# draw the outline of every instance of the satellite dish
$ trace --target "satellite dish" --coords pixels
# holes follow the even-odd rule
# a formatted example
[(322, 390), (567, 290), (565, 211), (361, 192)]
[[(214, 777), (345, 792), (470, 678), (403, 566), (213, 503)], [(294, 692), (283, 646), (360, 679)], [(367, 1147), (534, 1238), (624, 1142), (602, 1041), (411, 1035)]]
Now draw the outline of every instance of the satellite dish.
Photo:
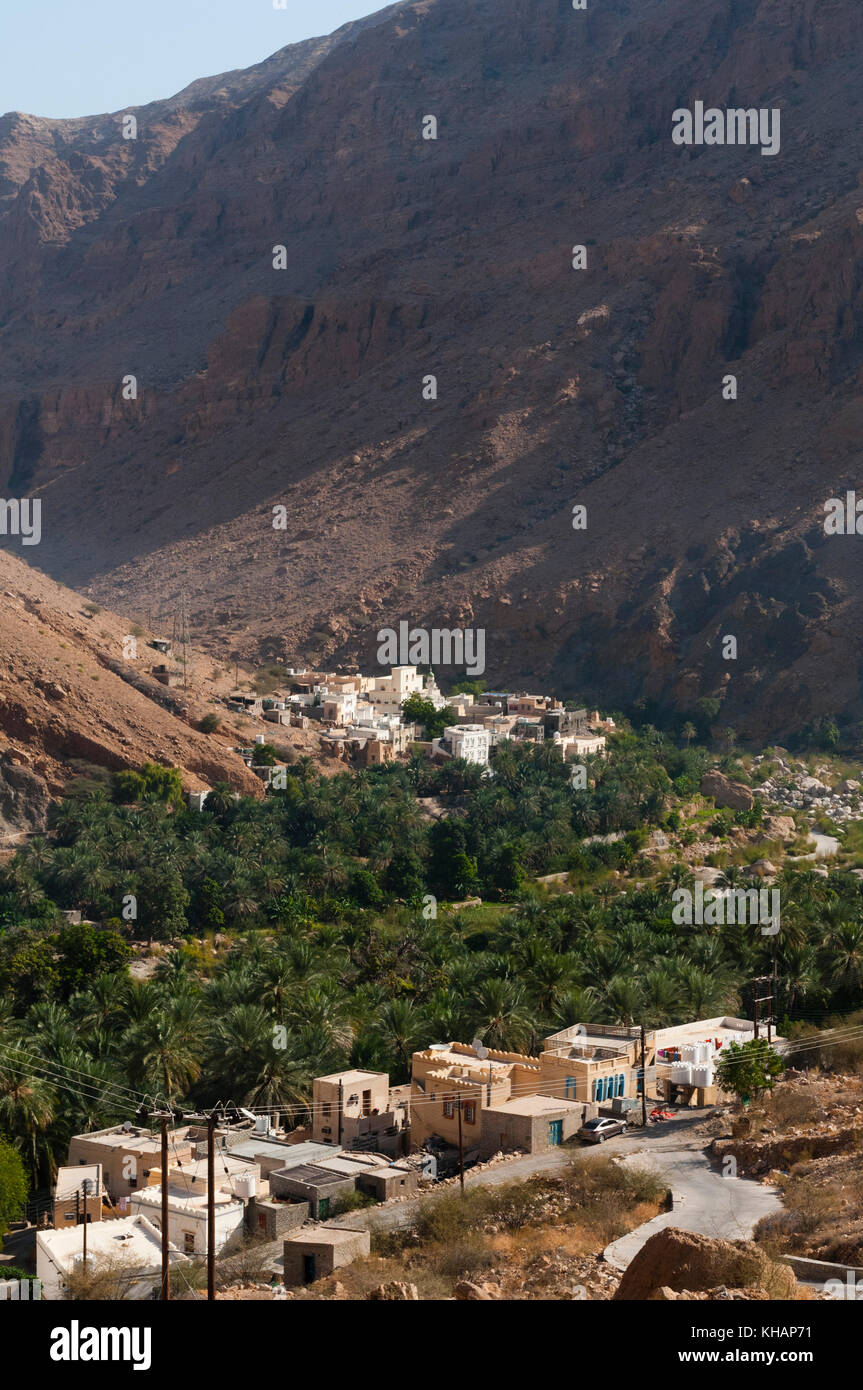
[(128, 1121), (123, 1122), (122, 1129), (124, 1133), (129, 1133), (132, 1128), (131, 1122), (127, 1120)]
[(480, 1039), (474, 1039), (472, 1045), (477, 1057), (481, 1060), (485, 1060), (488, 1056), (488, 1050)]

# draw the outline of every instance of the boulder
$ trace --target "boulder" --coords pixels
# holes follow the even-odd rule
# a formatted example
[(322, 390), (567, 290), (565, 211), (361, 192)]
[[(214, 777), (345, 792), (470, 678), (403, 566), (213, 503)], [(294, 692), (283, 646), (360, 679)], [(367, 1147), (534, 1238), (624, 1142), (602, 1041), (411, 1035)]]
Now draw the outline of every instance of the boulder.
[(493, 1301), (493, 1295), (484, 1288), (466, 1279), (457, 1284), (454, 1291), (456, 1300), (461, 1301)]
[(766, 836), (772, 839), (793, 839), (797, 833), (793, 816), (771, 815), (765, 818), (763, 825), (763, 830)]
[(744, 785), (734, 781), (718, 771), (712, 771), (704, 774), (701, 780), (700, 789), (702, 795), (712, 797), (717, 807), (723, 807), (735, 810), (751, 810), (754, 804), (754, 797), (752, 791)]
[(614, 1297), (621, 1301), (642, 1301), (657, 1298), (663, 1287), (675, 1291), (707, 1291), (719, 1287), (765, 1289), (776, 1299), (794, 1299), (798, 1284), (790, 1267), (772, 1261), (759, 1246), (747, 1241), (726, 1241), (672, 1227), (659, 1231), (647, 1241), (626, 1269)]
[(382, 1284), (368, 1294), (369, 1300), (390, 1301), (419, 1301), (418, 1287), (412, 1283), (397, 1281), (392, 1281)]

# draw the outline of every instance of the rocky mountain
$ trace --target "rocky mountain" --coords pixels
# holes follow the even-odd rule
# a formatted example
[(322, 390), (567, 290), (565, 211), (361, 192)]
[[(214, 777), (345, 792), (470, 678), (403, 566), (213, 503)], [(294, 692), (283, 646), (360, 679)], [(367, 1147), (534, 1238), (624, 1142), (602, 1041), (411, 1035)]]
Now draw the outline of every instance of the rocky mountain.
[(43, 829), (49, 804), (75, 774), (88, 776), (93, 768), (115, 770), (154, 762), (179, 767), (185, 787), (192, 791), (226, 779), (246, 794), (261, 795), (261, 783), (227, 744), (230, 740), (198, 733), (187, 722), (183, 690), (168, 691), (148, 674), (155, 655), (142, 639), (134, 653), (123, 640), (129, 637), (129, 622), (66, 589), (9, 555), (0, 553), (0, 650), (4, 656), (0, 673), (0, 844), (13, 843), (28, 831)]
[[(171, 605), (185, 588), (197, 639), (226, 654), (369, 661), (378, 628), (396, 624), (485, 626), (488, 676), (627, 705), (641, 699), (678, 712), (711, 695), (740, 735), (783, 735), (822, 714), (862, 720), (857, 537), (825, 535), (824, 502), (855, 487), (863, 412), (863, 188), (859, 80), (863, 50), (863, 10), (849, 0), (590, 0), (586, 11), (560, 0), (406, 0), (329, 38), (284, 49), (259, 67), (196, 83), (175, 99), (88, 120), (50, 121), (12, 113), (0, 119), (0, 473), (4, 495), (43, 498), (43, 536), (35, 561), (54, 576), (131, 613)], [(696, 104), (781, 112), (781, 148), (673, 142), (673, 112)], [(587, 507), (587, 529), (573, 530), (573, 506)], [(276, 505), (287, 507), (287, 530), (273, 529)], [(138, 138), (123, 139), (123, 117), (132, 114)], [(573, 269), (573, 246), (585, 247), (586, 269)]]

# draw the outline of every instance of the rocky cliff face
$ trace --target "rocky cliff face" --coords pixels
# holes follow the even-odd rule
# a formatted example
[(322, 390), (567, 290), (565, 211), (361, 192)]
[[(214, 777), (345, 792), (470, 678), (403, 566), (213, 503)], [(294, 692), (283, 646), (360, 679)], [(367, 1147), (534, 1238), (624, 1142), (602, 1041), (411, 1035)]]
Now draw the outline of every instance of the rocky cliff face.
[[(138, 140), (122, 140), (122, 114), (64, 123), (11, 114), (0, 119), (0, 473), (5, 496), (38, 493), (45, 501), (38, 564), (126, 610), (144, 611), (189, 590), (196, 636), (222, 652), (369, 660), (378, 628), (398, 623), (485, 626), (490, 680), (540, 682), (616, 704), (646, 698), (682, 710), (712, 694), (741, 735), (781, 734), (827, 712), (862, 720), (856, 536), (824, 536), (823, 503), (856, 485), (861, 425), (863, 201), (859, 90), (863, 13), (851, 0), (624, 0), (577, 11), (565, 0), (409, 0), (324, 40), (286, 49), (258, 67), (195, 84), (178, 98), (137, 110)], [(674, 145), (671, 113), (695, 103), (781, 110), (781, 149)], [(587, 506), (587, 530), (572, 530), (573, 505)], [(288, 530), (273, 530), (274, 505), (288, 507)], [(438, 140), (422, 140), (424, 116), (437, 116)], [(571, 268), (575, 244), (586, 246), (587, 269)], [(737, 637), (737, 660), (723, 659), (725, 636)], [(737, 377), (737, 400), (722, 399), (727, 375)], [(437, 400), (423, 399), (426, 376), (437, 377)], [(137, 377), (137, 399), (123, 398), (126, 376)], [(272, 268), (275, 245), (285, 247), (285, 270)]]

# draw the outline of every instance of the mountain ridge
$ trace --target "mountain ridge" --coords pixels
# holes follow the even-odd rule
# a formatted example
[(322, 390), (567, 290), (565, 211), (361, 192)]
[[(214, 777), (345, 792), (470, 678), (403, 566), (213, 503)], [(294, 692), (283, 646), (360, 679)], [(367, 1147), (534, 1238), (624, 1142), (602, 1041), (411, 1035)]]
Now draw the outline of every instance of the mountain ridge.
[[(860, 255), (863, 244), (863, 152), (853, 120), (863, 16), (844, 0), (713, 0), (694, 11), (681, 0), (622, 0), (614, 9), (478, 0), (469, 16), (452, 0), (421, 0), (371, 16), (318, 55), (295, 85), (275, 68), (200, 112), (184, 109), (142, 131), (136, 151), (55, 155), (9, 192), (24, 163), (23, 136), (0, 132), (0, 466), (4, 487), (37, 490), (46, 511), (40, 566), (128, 612), (190, 594), (196, 639), (225, 656), (368, 660), (378, 628), (398, 623), (486, 626), (490, 678), (520, 683), (552, 679), (564, 692), (682, 712), (709, 695), (743, 736), (781, 736), (822, 715), (862, 720), (854, 548), (823, 536), (822, 503), (853, 484), (861, 420)], [(680, 150), (671, 143), (671, 112), (694, 101), (782, 109), (782, 151), (768, 161), (757, 148)], [(289, 506), (290, 532), (272, 531), (273, 505)], [(439, 141), (420, 139), (424, 114), (438, 113)], [(572, 532), (573, 504), (588, 506), (588, 531)], [(138, 375), (139, 400), (122, 401), (121, 379)], [(738, 636), (738, 662), (721, 659), (722, 637)], [(587, 246), (587, 272), (569, 268), (575, 243)], [(739, 376), (739, 400), (721, 399), (726, 374)], [(438, 376), (438, 401), (421, 398), (427, 374)], [(274, 245), (286, 245), (288, 270), (272, 270)]]

